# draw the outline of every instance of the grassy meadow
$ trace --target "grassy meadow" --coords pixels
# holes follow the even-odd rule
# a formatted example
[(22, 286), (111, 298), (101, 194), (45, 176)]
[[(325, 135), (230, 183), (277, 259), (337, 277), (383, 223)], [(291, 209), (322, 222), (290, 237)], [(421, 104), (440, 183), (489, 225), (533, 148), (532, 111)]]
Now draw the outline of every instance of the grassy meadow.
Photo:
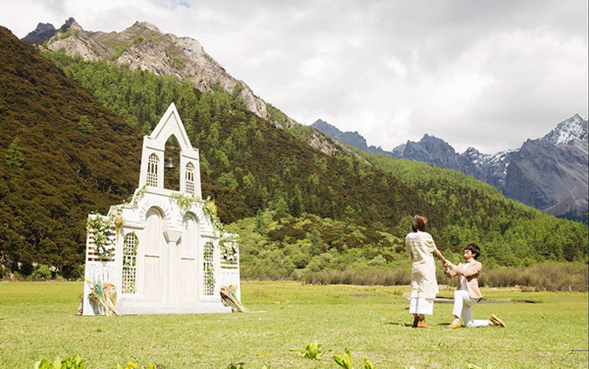
[[(355, 368), (361, 368), (364, 355), (378, 368), (586, 368), (588, 364), (588, 294), (584, 292), (521, 292), (519, 288), (482, 289), (487, 300), (472, 309), (475, 319), (486, 319), (493, 312), (505, 321), (507, 328), (449, 329), (443, 327), (451, 322), (452, 303), (435, 303), (434, 316), (426, 320), (433, 329), (414, 329), (409, 326), (412, 319), (408, 311), (408, 286), (380, 287), (376, 286), (306, 285), (292, 282), (242, 282), (242, 300), (250, 313), (186, 315), (150, 315), (146, 316), (84, 317), (75, 315), (83, 287), (82, 282), (0, 282), (0, 368), (33, 368), (36, 360), (79, 354), (86, 359), (86, 368), (113, 368), (131, 361), (142, 366), (152, 363), (164, 368), (226, 368), (232, 363), (242, 362), (244, 368), (338, 368), (331, 356), (343, 354), (344, 348), (351, 351)], [(305, 358), (291, 349), (303, 350), (309, 341), (321, 343), (325, 352), (319, 360)], [(453, 288), (442, 286), (441, 296), (452, 296)]]

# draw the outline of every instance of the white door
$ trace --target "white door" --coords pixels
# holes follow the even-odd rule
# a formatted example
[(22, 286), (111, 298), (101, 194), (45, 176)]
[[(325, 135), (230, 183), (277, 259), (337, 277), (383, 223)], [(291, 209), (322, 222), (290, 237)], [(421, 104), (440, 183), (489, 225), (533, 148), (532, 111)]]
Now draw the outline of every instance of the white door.
[(165, 242), (164, 233), (164, 218), (157, 209), (153, 208), (148, 211), (146, 218), (145, 235), (143, 242), (145, 242), (144, 267), (144, 289), (143, 294), (147, 301), (159, 302), (162, 301), (163, 283), (162, 272), (166, 272), (162, 268), (162, 260)]
[(180, 300), (183, 302), (192, 302), (197, 301), (198, 292), (197, 289), (198, 274), (197, 269), (197, 246), (199, 230), (199, 226), (197, 220), (193, 215), (189, 214), (184, 217), (183, 224), (183, 233), (179, 247), (180, 263), (180, 280), (176, 282), (182, 287), (178, 289), (180, 292)]

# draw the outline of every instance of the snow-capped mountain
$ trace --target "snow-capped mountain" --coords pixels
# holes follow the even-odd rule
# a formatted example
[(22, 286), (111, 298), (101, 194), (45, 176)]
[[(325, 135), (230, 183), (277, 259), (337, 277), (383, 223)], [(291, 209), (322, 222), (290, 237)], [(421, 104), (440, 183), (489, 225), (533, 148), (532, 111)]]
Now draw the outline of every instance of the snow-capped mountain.
[[(554, 215), (581, 219), (586, 217), (588, 209), (588, 126), (587, 119), (577, 114), (557, 125), (555, 129), (540, 139), (527, 140), (520, 149), (500, 152), (495, 154), (485, 154), (472, 147), (461, 154), (456, 153), (452, 146), (441, 139), (426, 134), (419, 142), (408, 141), (389, 152), (384, 152), (394, 158), (401, 158), (426, 162), (444, 168), (455, 169), (492, 185), (511, 198)], [(342, 132), (327, 123), (323, 122), (313, 127), (345, 143), (349, 132)], [(360, 149), (371, 152), (362, 136), (355, 132), (353, 142), (363, 142), (362, 147), (355, 146)], [(325, 131), (326, 124), (331, 128)]]
[(459, 160), (461, 164), (461, 168), (459, 170), (480, 180), (490, 184), (499, 189), (502, 189), (505, 185), (505, 180), (507, 173), (507, 169), (515, 150), (510, 150), (504, 151), (494, 154), (488, 154), (482, 153), (473, 147), (469, 147), (465, 152), (459, 155)]
[(588, 141), (588, 123), (587, 118), (583, 118), (578, 114), (558, 124), (556, 128), (542, 138), (555, 144), (565, 144), (576, 138), (581, 141)]

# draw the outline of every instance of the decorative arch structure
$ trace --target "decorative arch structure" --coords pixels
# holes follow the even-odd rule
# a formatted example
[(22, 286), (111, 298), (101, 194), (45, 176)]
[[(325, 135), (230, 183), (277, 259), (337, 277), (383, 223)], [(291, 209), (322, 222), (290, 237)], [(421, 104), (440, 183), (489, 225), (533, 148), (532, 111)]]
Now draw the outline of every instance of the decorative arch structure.
[[(119, 314), (139, 314), (231, 312), (231, 308), (223, 305), (219, 291), (223, 285), (233, 285), (240, 296), (239, 267), (236, 235), (223, 234), (215, 227), (207, 201), (202, 201), (198, 150), (192, 148), (182, 122), (173, 102), (150, 135), (144, 137), (139, 184), (131, 202), (111, 207), (108, 216), (89, 214), (87, 243), (83, 315), (108, 314), (107, 310), (91, 300), (92, 285), (113, 285), (117, 292), (116, 309)], [(180, 147), (179, 179), (180, 191), (163, 188), (166, 157), (166, 143), (173, 134)]]

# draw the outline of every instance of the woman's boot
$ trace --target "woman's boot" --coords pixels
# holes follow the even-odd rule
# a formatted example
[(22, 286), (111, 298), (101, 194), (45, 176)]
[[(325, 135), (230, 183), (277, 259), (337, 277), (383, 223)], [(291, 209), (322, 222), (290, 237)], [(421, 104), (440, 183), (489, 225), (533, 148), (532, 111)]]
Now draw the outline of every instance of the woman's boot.
[(419, 319), (419, 317), (420, 316), (416, 315), (415, 314), (412, 326), (413, 328), (417, 328)]
[(417, 328), (431, 328), (431, 326), (428, 326), (425, 322), (425, 317), (420, 315), (417, 324)]

